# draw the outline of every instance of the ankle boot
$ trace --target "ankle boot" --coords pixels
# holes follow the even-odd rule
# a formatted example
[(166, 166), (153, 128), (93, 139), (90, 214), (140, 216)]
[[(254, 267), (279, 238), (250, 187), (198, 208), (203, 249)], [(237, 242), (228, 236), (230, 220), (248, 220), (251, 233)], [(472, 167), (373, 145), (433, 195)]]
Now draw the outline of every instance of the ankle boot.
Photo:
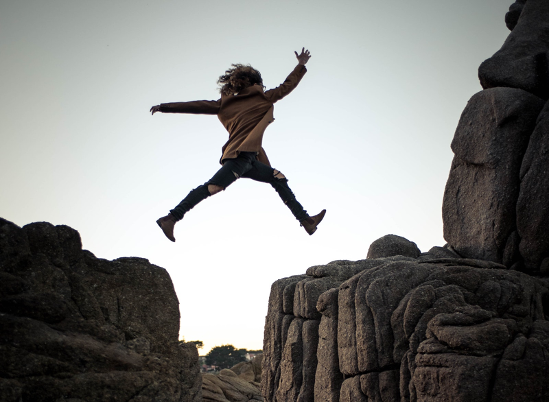
[(300, 221), (301, 224), (309, 235), (312, 235), (317, 229), (318, 224), (321, 222), (325, 215), (326, 211), (325, 209), (318, 214), (312, 217), (309, 217), (304, 219)]
[(173, 242), (175, 242), (174, 234), (173, 234), (176, 221), (175, 217), (174, 217), (171, 213), (166, 216), (159, 218), (156, 222), (162, 230), (168, 239), (172, 241)]

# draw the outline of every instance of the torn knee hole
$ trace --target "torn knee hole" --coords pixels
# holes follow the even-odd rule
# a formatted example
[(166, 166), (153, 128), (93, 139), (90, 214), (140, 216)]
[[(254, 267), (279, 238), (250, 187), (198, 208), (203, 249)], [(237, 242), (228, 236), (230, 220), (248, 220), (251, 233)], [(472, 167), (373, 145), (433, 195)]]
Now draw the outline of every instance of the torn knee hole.
[(283, 173), (275, 169), (273, 172), (273, 176), (278, 179), (285, 179), (285, 176), (282, 174)]
[(237, 179), (240, 177), (239, 174), (234, 171), (232, 171), (232, 172)]
[(220, 186), (211, 184), (209, 185), (208, 186), (208, 190), (211, 196), (212, 195), (213, 195), (223, 190), (224, 190), (224, 188)]

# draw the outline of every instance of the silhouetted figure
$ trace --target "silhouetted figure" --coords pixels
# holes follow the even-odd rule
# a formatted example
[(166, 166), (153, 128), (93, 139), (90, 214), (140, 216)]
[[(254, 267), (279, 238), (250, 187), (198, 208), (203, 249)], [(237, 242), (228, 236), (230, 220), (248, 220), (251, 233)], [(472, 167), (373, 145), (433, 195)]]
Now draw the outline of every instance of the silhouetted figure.
[(176, 241), (173, 234), (175, 223), (183, 218), (186, 213), (204, 199), (221, 191), (241, 177), (271, 184), (296, 218), (311, 236), (325, 215), (326, 209), (311, 218), (297, 200), (288, 185), (288, 180), (281, 172), (271, 167), (262, 145), (263, 134), (268, 125), (274, 121), (273, 113), (274, 103), (286, 96), (296, 87), (306, 72), (305, 65), (311, 57), (309, 51), (303, 48), (301, 54), (295, 53), (299, 63), (282, 84), (278, 87), (265, 92), (261, 74), (250, 66), (235, 63), (219, 79), (221, 98), (216, 101), (197, 101), (160, 104), (151, 108), (151, 112), (206, 114), (216, 115), (229, 133), (229, 139), (222, 149), (221, 168), (210, 180), (194, 189), (167, 215), (156, 221), (170, 241)]

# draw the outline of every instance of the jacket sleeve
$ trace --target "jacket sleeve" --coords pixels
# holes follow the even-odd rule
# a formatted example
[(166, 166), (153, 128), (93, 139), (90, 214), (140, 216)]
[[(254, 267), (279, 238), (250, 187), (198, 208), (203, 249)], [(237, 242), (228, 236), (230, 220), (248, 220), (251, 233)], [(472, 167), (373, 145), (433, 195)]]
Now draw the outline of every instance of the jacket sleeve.
[(265, 94), (266, 98), (273, 103), (274, 103), (281, 99), (290, 93), (299, 83), (307, 71), (306, 66), (298, 64), (286, 79), (283, 84), (273, 89), (266, 91)]
[(182, 102), (166, 103), (160, 104), (160, 111), (163, 113), (179, 113), (202, 114), (218, 114), (220, 107), (221, 103), (221, 99), (215, 101), (210, 101), (204, 100), (198, 101)]

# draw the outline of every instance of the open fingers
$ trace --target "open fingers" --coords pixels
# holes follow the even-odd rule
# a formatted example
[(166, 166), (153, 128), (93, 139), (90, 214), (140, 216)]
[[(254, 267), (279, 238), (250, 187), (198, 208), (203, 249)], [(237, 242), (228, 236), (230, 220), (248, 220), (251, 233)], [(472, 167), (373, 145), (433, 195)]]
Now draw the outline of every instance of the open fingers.
[(296, 57), (305, 56), (309, 56), (310, 58), (310, 54), (309, 50), (304, 49), (304, 46), (301, 51), (301, 54), (298, 54), (295, 50), (294, 52), (296, 56)]

